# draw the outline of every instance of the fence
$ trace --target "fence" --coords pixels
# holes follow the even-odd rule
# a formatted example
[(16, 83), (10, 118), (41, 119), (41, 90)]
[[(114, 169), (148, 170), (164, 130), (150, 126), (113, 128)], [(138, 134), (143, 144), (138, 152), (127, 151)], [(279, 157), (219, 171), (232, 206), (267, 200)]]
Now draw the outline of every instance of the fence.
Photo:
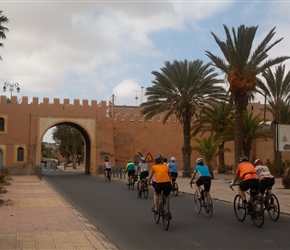
[[(125, 169), (121, 167), (112, 167), (111, 170), (111, 177), (115, 178), (124, 179), (125, 179), (126, 175), (125, 174)], [(99, 174), (105, 175), (104, 174), (105, 170), (103, 166), (104, 165), (99, 165)]]

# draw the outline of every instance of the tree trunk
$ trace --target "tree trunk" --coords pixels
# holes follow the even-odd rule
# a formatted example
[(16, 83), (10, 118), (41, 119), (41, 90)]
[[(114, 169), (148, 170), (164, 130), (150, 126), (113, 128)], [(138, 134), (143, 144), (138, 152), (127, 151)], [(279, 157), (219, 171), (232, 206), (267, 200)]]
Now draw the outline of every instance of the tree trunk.
[(225, 159), (223, 149), (224, 151), (224, 141), (223, 143), (219, 145), (219, 153), (218, 155), (219, 159), (219, 163), (218, 170), (224, 169), (225, 167)]
[(247, 103), (247, 96), (245, 92), (237, 92), (235, 93), (234, 94), (234, 102), (236, 110), (235, 111), (235, 132), (234, 136), (235, 154), (235, 164), (233, 169), (235, 172), (236, 166), (239, 162), (239, 158), (242, 154), (243, 144), (243, 111), (245, 110)]
[(279, 151), (277, 151), (276, 143), (277, 141), (277, 125), (274, 121), (273, 123), (272, 121), (271, 128), (273, 132), (273, 143), (274, 157), (275, 175), (276, 177), (280, 177), (279, 178), (283, 176), (282, 156), (282, 153)]
[(183, 170), (186, 171), (190, 171), (191, 167), (190, 161), (192, 149), (191, 148), (190, 140), (191, 126), (191, 119), (184, 119), (183, 128), (184, 143), (182, 148), (183, 162)]

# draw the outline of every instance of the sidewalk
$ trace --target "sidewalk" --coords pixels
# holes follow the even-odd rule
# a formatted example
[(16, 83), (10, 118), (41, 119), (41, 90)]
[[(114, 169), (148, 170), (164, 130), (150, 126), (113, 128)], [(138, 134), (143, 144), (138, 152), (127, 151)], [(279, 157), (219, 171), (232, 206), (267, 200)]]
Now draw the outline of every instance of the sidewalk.
[(79, 213), (72, 207), (54, 190), (45, 181), (41, 181), (37, 176), (12, 176), (11, 185), (6, 186), (7, 193), (0, 195), (0, 249), (46, 249), (117, 249), (104, 236)]
[[(0, 249), (46, 249), (112, 249), (116, 250), (118, 248), (113, 245), (107, 239), (101, 232), (92, 225), (51, 187), (44, 181), (39, 180), (37, 176), (12, 176), (11, 185), (6, 186), (7, 193), (0, 195)], [(215, 174), (215, 179), (212, 180), (211, 194), (215, 201), (233, 202), (234, 197), (237, 193), (236, 186), (233, 192), (229, 187), (229, 181), (233, 179), (233, 175)], [(280, 202), (281, 213), (290, 214), (290, 189), (284, 189), (280, 178), (277, 178), (273, 190)], [(177, 180), (180, 193), (194, 194), (194, 190), (189, 185), (190, 179), (181, 177), (181, 171)], [(124, 181), (113, 177), (112, 181)], [(69, 169), (68, 171), (82, 171), (82, 169), (75, 170)], [(61, 168), (54, 171), (64, 171)]]

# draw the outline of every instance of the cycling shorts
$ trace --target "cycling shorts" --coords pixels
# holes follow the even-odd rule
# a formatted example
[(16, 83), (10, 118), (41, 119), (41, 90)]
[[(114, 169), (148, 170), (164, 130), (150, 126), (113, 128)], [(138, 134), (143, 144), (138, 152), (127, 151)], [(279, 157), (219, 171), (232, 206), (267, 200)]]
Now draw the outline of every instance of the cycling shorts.
[(209, 176), (202, 176), (198, 178), (196, 182), (196, 185), (199, 186), (204, 185), (204, 190), (208, 192), (210, 191), (211, 183), (211, 177)]
[(133, 176), (134, 176), (135, 172), (135, 170), (128, 170), (128, 177)]
[(240, 189), (243, 191), (245, 191), (249, 189), (253, 189), (253, 194), (256, 194), (258, 192), (259, 188), (259, 179), (248, 179), (244, 181), (242, 181), (239, 185)]
[(155, 188), (155, 192), (160, 195), (163, 190), (163, 194), (166, 196), (170, 196), (169, 195), (172, 189), (171, 182), (164, 182), (162, 183), (156, 183)]
[(111, 168), (105, 168), (105, 171), (111, 172)]
[(265, 179), (260, 181), (260, 185), (259, 192), (263, 194), (264, 194), (266, 190), (272, 190), (272, 187), (275, 183), (275, 179), (273, 178), (265, 178)]
[(144, 171), (140, 173), (140, 180), (145, 178), (149, 176), (149, 171)]
[(176, 179), (178, 176), (178, 172), (170, 172), (171, 178), (172, 181), (176, 181)]

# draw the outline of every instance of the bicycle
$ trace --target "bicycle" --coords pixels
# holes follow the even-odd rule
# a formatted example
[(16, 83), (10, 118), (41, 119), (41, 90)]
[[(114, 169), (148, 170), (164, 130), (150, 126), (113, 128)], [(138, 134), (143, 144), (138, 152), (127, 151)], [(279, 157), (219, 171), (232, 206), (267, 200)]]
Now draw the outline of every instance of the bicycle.
[(280, 207), (278, 199), (276, 195), (267, 191), (265, 195), (265, 197), (263, 197), (264, 205), (264, 210), (267, 210), (269, 216), (272, 221), (276, 221), (279, 219), (280, 213)]
[[(253, 222), (256, 227), (260, 228), (263, 226), (264, 222), (264, 215), (263, 200), (257, 195), (258, 193), (256, 189), (253, 188), (249, 190), (251, 191), (247, 191), (245, 192), (249, 195), (248, 204), (250, 206), (244, 206), (242, 198), (239, 194), (236, 195), (234, 199), (234, 211), (237, 218), (240, 222), (244, 221), (246, 217), (246, 215), (250, 215)], [(233, 191), (234, 190), (232, 186), (231, 184), (230, 187)], [(233, 186), (237, 186), (240, 184), (234, 184)]]
[(176, 182), (176, 177), (173, 181), (173, 177), (171, 180), (172, 188), (172, 193), (176, 196), (177, 196), (179, 192), (179, 188), (177, 183)]
[[(148, 198), (149, 190), (147, 180), (149, 179), (147, 178), (148, 177), (144, 178), (138, 181), (137, 184), (137, 191), (138, 197), (142, 198), (141, 197), (143, 192), (143, 194), (144, 198)], [(141, 189), (139, 188), (140, 186), (140, 181), (141, 183)], [(139, 195), (140, 190), (141, 192)]]
[(158, 224), (160, 220), (160, 218), (162, 218), (163, 226), (164, 230), (168, 230), (170, 224), (170, 220), (172, 219), (170, 211), (170, 206), (169, 197), (165, 197), (162, 190), (162, 192), (159, 196), (159, 204), (157, 212), (157, 214), (154, 213), (154, 220), (156, 224)]
[[(212, 218), (211, 217), (213, 213), (213, 204), (212, 199), (210, 193), (205, 190), (200, 186), (199, 187), (201, 195), (201, 198), (198, 197), (198, 195), (197, 191), (195, 191), (194, 196), (195, 209), (198, 214), (200, 214), (202, 206), (203, 207), (205, 208), (206, 216), (207, 214), (208, 218)], [(192, 189), (192, 182), (190, 185)]]
[(110, 182), (111, 180), (111, 171), (106, 171), (105, 169), (105, 180)]
[(135, 182), (137, 181), (138, 177), (135, 173), (134, 175), (131, 175), (130, 178), (129, 182), (128, 189), (130, 189), (134, 190)]

